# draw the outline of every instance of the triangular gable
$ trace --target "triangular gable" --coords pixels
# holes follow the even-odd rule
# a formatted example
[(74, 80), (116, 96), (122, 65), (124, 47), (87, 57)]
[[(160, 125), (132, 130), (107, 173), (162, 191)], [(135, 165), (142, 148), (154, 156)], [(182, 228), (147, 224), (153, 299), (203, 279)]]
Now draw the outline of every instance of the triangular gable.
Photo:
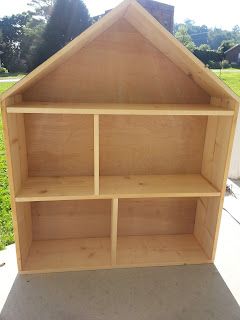
[(140, 5), (134, 0), (125, 0), (121, 4), (76, 38), (41, 65), (11, 88), (2, 95), (1, 101), (13, 94), (18, 94), (23, 92), (55, 69), (61, 64), (95, 39), (110, 27), (118, 20), (123, 17), (155, 47), (161, 51), (164, 55), (181, 69), (184, 73), (204, 90), (210, 96), (232, 98), (239, 102), (239, 97), (229, 88), (201, 62), (191, 53), (172, 35)]
[(70, 57), (63, 63), (23, 92), (23, 101), (30, 101), (53, 102), (117, 103), (128, 103), (135, 104), (139, 103), (152, 104), (163, 103), (180, 104), (210, 104), (210, 96), (201, 88), (178, 67), (140, 33), (123, 17), (122, 17), (105, 31), (83, 48)]

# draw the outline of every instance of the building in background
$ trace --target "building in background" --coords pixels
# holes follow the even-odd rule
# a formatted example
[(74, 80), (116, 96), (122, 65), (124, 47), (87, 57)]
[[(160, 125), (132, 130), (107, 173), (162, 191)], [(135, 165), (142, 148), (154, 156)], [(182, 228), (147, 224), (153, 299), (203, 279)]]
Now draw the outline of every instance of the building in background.
[[(139, 3), (160, 23), (170, 32), (173, 33), (174, 19), (174, 6), (169, 5), (152, 0), (138, 0)], [(101, 15), (94, 17), (96, 21), (110, 11), (112, 9), (105, 11), (105, 13)]]
[(225, 56), (227, 60), (231, 63), (233, 63), (240, 64), (240, 44), (238, 44), (233, 47), (229, 49), (225, 52)]
[(147, 0), (138, 0), (138, 1), (148, 12), (166, 28), (169, 32), (173, 33), (174, 19), (174, 8), (173, 6), (158, 2), (159, 1)]

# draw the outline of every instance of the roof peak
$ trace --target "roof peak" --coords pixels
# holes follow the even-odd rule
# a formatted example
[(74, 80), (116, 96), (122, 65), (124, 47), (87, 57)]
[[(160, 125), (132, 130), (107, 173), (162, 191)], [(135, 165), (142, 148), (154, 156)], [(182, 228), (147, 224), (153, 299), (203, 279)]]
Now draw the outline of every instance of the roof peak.
[(125, 0), (72, 41), (25, 77), (1, 96), (1, 101), (13, 95), (20, 94), (33, 85), (39, 80), (57, 68), (63, 62), (67, 60), (77, 52), (86, 46), (109, 28), (121, 18), (125, 19), (144, 37), (164, 55), (175, 64), (189, 77), (203, 89), (207, 93), (212, 97), (229, 98), (239, 101), (239, 97), (228, 87), (211, 71), (189, 51), (151, 15), (135, 0)]

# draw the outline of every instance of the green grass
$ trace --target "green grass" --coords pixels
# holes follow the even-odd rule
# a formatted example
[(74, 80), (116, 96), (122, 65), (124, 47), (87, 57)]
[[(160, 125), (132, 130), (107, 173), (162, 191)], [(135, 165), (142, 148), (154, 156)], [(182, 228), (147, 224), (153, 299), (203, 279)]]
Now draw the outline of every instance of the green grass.
[[(8, 184), (7, 171), (6, 159), (5, 154), (5, 150), (3, 138), (2, 120), (0, 116), (0, 250), (5, 248), (5, 246), (13, 243), (14, 241), (12, 222), (10, 204), (10, 200)], [(4, 92), (7, 89), (15, 83), (0, 83), (0, 93)]]
[(19, 73), (3, 73), (1, 74), (0, 75), (0, 79), (4, 79), (9, 78), (13, 79), (14, 78), (21, 78), (25, 76), (27, 74)]
[[(2, 121), (0, 118), (0, 250), (4, 248), (5, 246), (10, 244), (14, 242), (12, 223), (10, 205), (10, 201), (8, 184), (5, 153), (5, 149), (3, 140), (2, 127)], [(215, 70), (215, 73), (236, 93), (240, 96), (240, 72), (230, 72), (230, 69), (226, 72), (222, 71), (221, 77), (219, 73), (219, 70)], [(6, 90), (15, 83), (0, 83), (0, 94)]]
[(216, 75), (230, 87), (234, 92), (240, 96), (240, 72), (229, 72), (231, 71), (226, 72), (222, 71), (221, 75), (219, 71), (215, 73), (217, 74)]

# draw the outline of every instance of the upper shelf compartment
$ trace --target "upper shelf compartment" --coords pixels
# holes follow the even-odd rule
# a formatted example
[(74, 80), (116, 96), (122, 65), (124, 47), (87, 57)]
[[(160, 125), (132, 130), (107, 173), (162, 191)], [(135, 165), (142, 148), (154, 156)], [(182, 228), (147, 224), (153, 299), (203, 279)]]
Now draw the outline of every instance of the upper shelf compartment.
[(7, 109), (8, 113), (18, 113), (41, 114), (86, 114), (90, 115), (94, 114), (111, 115), (178, 115), (215, 116), (233, 116), (234, 111), (226, 108), (213, 106), (209, 104), (132, 104), (114, 103), (116, 104), (108, 103), (65, 103), (31, 102), (25, 102), (20, 104), (9, 106)]

